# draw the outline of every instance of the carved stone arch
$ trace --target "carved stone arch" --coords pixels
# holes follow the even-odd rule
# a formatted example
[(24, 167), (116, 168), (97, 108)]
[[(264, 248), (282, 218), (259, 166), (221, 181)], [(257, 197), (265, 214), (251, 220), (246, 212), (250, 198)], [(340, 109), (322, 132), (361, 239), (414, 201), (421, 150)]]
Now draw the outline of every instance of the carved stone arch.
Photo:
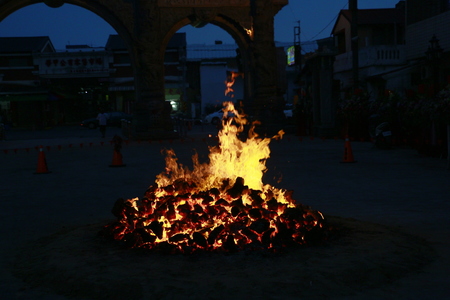
[(48, 6), (53, 8), (57, 8), (62, 6), (64, 3), (64, 1), (62, 0), (44, 0), (43, 2)]
[(42, 1), (24, 0), (16, 0), (18, 1), (10, 0), (0, 0), (0, 21), (1, 21), (8, 16), (18, 10), (27, 6), (41, 2)]
[(195, 8), (194, 7), (193, 12), (189, 17), (189, 18), (193, 27), (200, 28), (210, 23), (215, 20), (219, 12), (219, 10), (216, 6), (215, 8)]
[[(242, 51), (247, 52), (250, 47), (251, 39), (244, 27), (240, 27), (223, 16), (224, 15), (219, 14), (212, 20), (209, 23), (214, 25), (222, 29), (231, 35), (239, 47)], [(172, 37), (177, 31), (183, 27), (188, 25), (192, 25), (190, 15), (170, 25), (168, 22), (162, 30), (164, 33), (162, 40), (160, 51), (160, 55), (164, 57), (164, 52), (167, 45)], [(244, 54), (247, 60), (250, 60), (250, 56)]]
[[(141, 63), (139, 60), (139, 38), (137, 33), (136, 18), (135, 14), (136, 10), (134, 1), (126, 0), (54, 0), (44, 4), (49, 4), (57, 10), (61, 1), (65, 4), (69, 4), (78, 6), (88, 10), (97, 15), (114, 28), (123, 40), (130, 56), (131, 65), (135, 79), (135, 93), (137, 102), (141, 101), (142, 77), (139, 73)], [(33, 4), (42, 3), (42, 1), (30, 0), (0, 0), (0, 20), (20, 9)]]
[[(112, 26), (124, 40), (129, 50), (134, 71), (135, 81), (137, 106), (135, 110), (136, 121), (133, 125), (136, 132), (143, 132), (140, 138), (151, 137), (161, 138), (170, 131), (170, 118), (164, 105), (164, 67), (163, 52), (171, 36), (181, 27), (193, 23), (196, 27), (209, 23), (219, 26), (230, 34), (236, 41), (243, 53), (248, 75), (248, 86), (252, 87), (250, 93), (255, 100), (257, 111), (263, 110), (270, 115), (274, 112), (273, 105), (278, 97), (276, 82), (276, 55), (273, 33), (273, 19), (275, 15), (283, 6), (287, 4), (288, 0), (146, 0), (45, 0), (49, 6), (58, 7), (63, 3), (73, 4), (87, 9), (97, 14)], [(0, 20), (17, 10), (28, 5), (44, 2), (40, 0), (0, 0)]]

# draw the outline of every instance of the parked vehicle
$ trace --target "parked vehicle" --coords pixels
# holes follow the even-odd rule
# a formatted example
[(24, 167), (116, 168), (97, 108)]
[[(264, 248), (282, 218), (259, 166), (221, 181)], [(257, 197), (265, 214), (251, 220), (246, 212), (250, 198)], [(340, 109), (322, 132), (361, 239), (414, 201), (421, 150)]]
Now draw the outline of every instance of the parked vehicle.
[(284, 114), (286, 118), (291, 118), (293, 117), (293, 113), (292, 109), (288, 109), (290, 110), (284, 110)]
[(292, 104), (286, 104), (286, 105), (283, 111), (286, 118), (292, 118), (293, 116), (293, 108)]
[(217, 125), (221, 122), (224, 113), (222, 109), (220, 110), (215, 112), (207, 115), (204, 119), (204, 122), (208, 124)]
[[(223, 110), (222, 109), (220, 110), (215, 112), (208, 115), (204, 118), (204, 123), (211, 124), (216, 126), (220, 124), (223, 118), (224, 114)], [(227, 115), (229, 118), (235, 116), (232, 112), (228, 112)]]
[[(123, 120), (131, 121), (132, 117), (132, 115), (124, 113), (125, 112), (105, 112), (108, 116), (107, 122), (107, 126), (110, 126), (121, 127), (122, 121)], [(83, 127), (89, 128), (90, 129), (94, 129), (98, 127), (99, 123), (99, 122), (95, 116), (94, 118), (92, 118), (81, 121), (80, 125)]]

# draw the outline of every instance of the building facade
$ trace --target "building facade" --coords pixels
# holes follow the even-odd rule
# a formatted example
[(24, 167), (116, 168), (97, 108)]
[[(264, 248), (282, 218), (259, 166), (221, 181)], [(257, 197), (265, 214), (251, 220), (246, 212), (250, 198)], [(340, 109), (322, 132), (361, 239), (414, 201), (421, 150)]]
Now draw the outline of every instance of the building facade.
[(407, 12), (406, 17), (406, 59), (416, 65), (409, 74), (409, 88), (416, 92), (425, 92), (429, 94), (435, 93), (446, 85), (450, 83), (450, 30), (450, 1), (444, 0), (421, 1), (417, 0), (408, 0), (406, 3)]
[(47, 120), (56, 117), (52, 115), (58, 105), (57, 102), (59, 96), (51, 87), (43, 86), (46, 80), (42, 80), (39, 75), (39, 66), (37, 62), (39, 56), (56, 52), (49, 38), (45, 37), (17, 38), (0, 38), (0, 105), (3, 122), (9, 125), (23, 124), (32, 128), (47, 126)]
[[(56, 51), (48, 37), (24, 37), (0, 38), (0, 102), (3, 120), (10, 126), (40, 129), (57, 125), (68, 124), (77, 124), (82, 120), (96, 115), (99, 110), (132, 112), (135, 101), (135, 80), (129, 53), (119, 35), (111, 35), (104, 47), (98, 47), (94, 48), (86, 45), (67, 45), (64, 51)], [(167, 62), (165, 77), (168, 85), (166, 91), (175, 111), (180, 109), (180, 104), (183, 76), (185, 69), (183, 59), (186, 47), (185, 34), (177, 33), (168, 45), (166, 54)]]
[[(357, 36), (353, 38), (351, 34), (352, 22), (352, 14), (350, 10), (341, 10), (333, 29), (332, 34), (334, 38), (337, 52), (334, 63), (334, 79), (340, 81), (340, 87), (341, 97), (345, 97), (345, 94), (354, 89), (355, 86), (366, 91), (372, 99), (375, 99), (387, 89), (397, 89), (403, 86), (403, 82), (397, 80), (397, 76), (393, 77), (389, 76), (391, 72), (407, 64), (406, 56), (405, 37), (405, 6), (403, 2), (399, 2), (395, 8), (377, 9), (366, 9), (357, 11)], [(358, 82), (354, 83), (353, 55), (352, 40), (357, 39), (358, 57)]]
[[(349, 132), (355, 136), (367, 138), (371, 130), (370, 117), (389, 112), (390, 116), (386, 118), (398, 128), (396, 133), (412, 139), (415, 134), (423, 140), (432, 140), (445, 139), (438, 129), (428, 129), (428, 127), (439, 127), (427, 110), (434, 106), (430, 104), (438, 92), (450, 84), (450, 8), (449, 1), (439, 0), (424, 1), (418, 0), (403, 0), (398, 2), (394, 8), (356, 10), (357, 22), (352, 22), (352, 10), (341, 10), (332, 30), (333, 43), (324, 47), (320, 46), (314, 53), (308, 54), (299, 79), (299, 93), (295, 96), (300, 100), (299, 111), (301, 115), (300, 128), (309, 127), (309, 131), (303, 133), (322, 135), (324, 126), (339, 135), (349, 131), (342, 128), (359, 118), (357, 125), (351, 125), (361, 132)], [(413, 127), (420, 123), (423, 129)], [(409, 116), (414, 116), (412, 120), (407, 120)], [(354, 48), (358, 52), (354, 56)], [(418, 135), (417, 131), (425, 131)], [(349, 114), (353, 115), (349, 120)]]

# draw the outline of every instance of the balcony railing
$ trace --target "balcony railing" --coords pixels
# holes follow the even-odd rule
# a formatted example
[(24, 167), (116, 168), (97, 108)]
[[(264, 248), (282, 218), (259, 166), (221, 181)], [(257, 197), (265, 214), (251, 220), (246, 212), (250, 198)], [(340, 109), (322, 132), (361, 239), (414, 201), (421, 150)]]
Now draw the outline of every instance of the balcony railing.
[[(374, 66), (386, 66), (401, 65), (406, 63), (405, 45), (382, 45), (378, 46), (371, 46), (359, 49), (359, 68), (362, 68)], [(350, 70), (352, 69), (352, 59), (353, 53), (351, 51), (336, 56), (334, 64), (334, 72), (340, 72)]]

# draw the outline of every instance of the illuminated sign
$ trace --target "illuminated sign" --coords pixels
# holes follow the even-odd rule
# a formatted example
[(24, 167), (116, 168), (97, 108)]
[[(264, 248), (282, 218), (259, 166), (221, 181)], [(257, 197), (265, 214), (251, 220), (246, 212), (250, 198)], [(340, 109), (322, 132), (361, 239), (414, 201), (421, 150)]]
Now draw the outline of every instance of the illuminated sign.
[(295, 55), (296, 51), (295, 50), (295, 46), (290, 46), (292, 47), (287, 48), (286, 55), (287, 53), (287, 64), (290, 66), (294, 65), (296, 63), (295, 60), (296, 59)]

